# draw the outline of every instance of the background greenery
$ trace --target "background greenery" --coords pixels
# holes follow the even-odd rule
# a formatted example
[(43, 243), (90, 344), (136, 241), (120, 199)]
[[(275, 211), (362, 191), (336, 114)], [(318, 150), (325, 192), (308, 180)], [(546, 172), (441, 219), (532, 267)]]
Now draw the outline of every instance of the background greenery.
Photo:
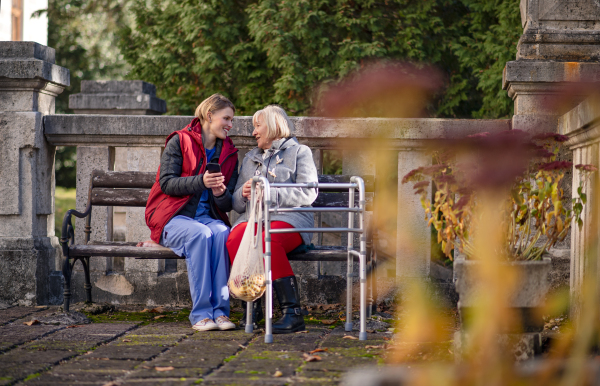
[[(447, 76), (446, 86), (430, 106), (430, 114), (435, 117), (498, 118), (512, 115), (512, 102), (501, 88), (502, 70), (506, 61), (515, 59), (516, 45), (521, 34), (519, 0), (192, 0), (49, 0), (48, 14), (49, 22), (49, 46), (56, 48), (57, 63), (71, 70), (71, 86), (57, 98), (56, 113), (68, 113), (68, 95), (80, 92), (81, 80), (114, 79), (142, 79), (156, 84), (159, 96), (167, 101), (168, 115), (192, 114), (197, 104), (211, 93), (220, 92), (232, 99), (241, 114), (249, 114), (269, 103), (279, 103), (292, 115), (309, 115), (312, 103), (326, 87), (374, 60), (403, 60), (434, 64)], [(59, 148), (57, 152), (57, 186), (75, 187), (75, 148)]]
[(502, 69), (505, 62), (515, 58), (516, 44), (521, 33), (519, 0), (250, 0), (165, 0), (130, 0), (135, 23), (122, 29), (119, 48), (132, 69), (127, 77), (147, 80), (157, 85), (161, 97), (166, 99), (170, 114), (191, 114), (198, 102), (214, 92), (222, 92), (232, 99), (242, 114), (249, 114), (268, 103), (278, 103), (295, 115), (309, 114), (312, 103), (323, 88), (373, 60), (397, 59), (434, 64), (447, 75), (447, 86), (430, 108), (431, 115), (438, 117), (468, 117), (495, 118), (512, 115), (512, 107), (509, 99), (501, 88)]

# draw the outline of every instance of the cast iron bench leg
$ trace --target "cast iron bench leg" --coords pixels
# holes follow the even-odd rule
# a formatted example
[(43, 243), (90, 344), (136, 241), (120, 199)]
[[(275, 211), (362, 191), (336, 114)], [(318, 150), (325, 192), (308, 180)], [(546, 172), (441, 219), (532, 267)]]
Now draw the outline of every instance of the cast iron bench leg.
[(63, 266), (62, 271), (64, 279), (64, 290), (63, 294), (64, 300), (64, 312), (69, 312), (69, 307), (71, 295), (70, 286), (71, 288), (71, 277), (72, 267), (69, 257), (65, 257), (63, 262)]
[(85, 282), (84, 287), (86, 294), (86, 302), (90, 303), (92, 302), (92, 298), (91, 291), (92, 288), (90, 280), (89, 257), (86, 257), (81, 259), (82, 264), (84, 269), (85, 278)]

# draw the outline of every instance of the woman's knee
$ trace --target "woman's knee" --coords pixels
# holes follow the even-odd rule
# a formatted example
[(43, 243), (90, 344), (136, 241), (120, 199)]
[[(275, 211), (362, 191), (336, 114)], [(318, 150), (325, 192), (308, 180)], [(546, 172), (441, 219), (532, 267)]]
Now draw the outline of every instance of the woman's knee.
[(198, 223), (191, 225), (188, 231), (188, 241), (191, 241), (201, 239), (209, 239), (212, 237), (213, 233), (208, 227), (202, 224)]

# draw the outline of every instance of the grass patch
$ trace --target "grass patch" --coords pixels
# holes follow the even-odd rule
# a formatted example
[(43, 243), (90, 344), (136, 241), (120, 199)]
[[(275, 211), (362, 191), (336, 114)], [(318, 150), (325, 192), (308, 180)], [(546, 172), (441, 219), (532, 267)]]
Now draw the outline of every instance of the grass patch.
[(35, 378), (39, 377), (42, 374), (40, 373), (35, 373), (33, 374), (32, 374), (25, 378), (24, 381), (28, 381)]
[[(63, 219), (66, 212), (70, 209), (75, 209), (76, 201), (76, 188), (65, 188), (57, 186), (55, 192), (55, 233), (57, 237), (61, 237), (61, 231)], [(73, 221), (73, 226), (75, 225)]]
[[(184, 308), (177, 311), (169, 311), (161, 313), (138, 312), (113, 311), (94, 315), (84, 311), (82, 312), (94, 323), (103, 323), (126, 322), (137, 322), (142, 324), (140, 325), (145, 325), (153, 323), (161, 323), (184, 322), (189, 321), (190, 310)], [(158, 316), (164, 316), (158, 319), (154, 319)]]

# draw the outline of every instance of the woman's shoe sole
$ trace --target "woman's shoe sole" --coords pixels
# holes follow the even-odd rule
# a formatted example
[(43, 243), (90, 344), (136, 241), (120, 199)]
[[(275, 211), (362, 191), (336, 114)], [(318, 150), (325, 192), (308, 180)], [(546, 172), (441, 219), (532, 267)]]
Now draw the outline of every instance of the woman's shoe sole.
[(306, 329), (305, 325), (303, 325), (290, 330), (277, 330), (273, 329), (272, 333), (275, 334), (286, 334), (293, 333), (301, 331), (305, 331)]

